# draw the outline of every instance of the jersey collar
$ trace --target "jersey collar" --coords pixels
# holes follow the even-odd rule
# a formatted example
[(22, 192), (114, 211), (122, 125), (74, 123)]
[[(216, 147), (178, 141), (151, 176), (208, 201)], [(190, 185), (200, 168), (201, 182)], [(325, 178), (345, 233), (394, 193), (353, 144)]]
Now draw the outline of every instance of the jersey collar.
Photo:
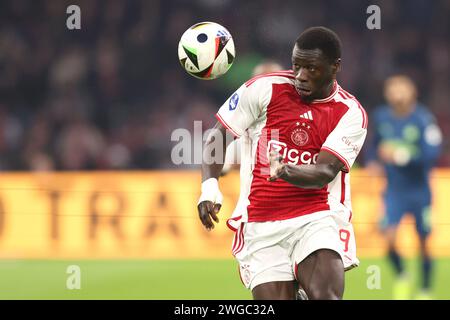
[(334, 99), (335, 95), (338, 93), (339, 89), (339, 85), (338, 85), (336, 80), (334, 80), (332, 92), (331, 93), (328, 97), (320, 99), (315, 99), (310, 103), (325, 103), (330, 101)]

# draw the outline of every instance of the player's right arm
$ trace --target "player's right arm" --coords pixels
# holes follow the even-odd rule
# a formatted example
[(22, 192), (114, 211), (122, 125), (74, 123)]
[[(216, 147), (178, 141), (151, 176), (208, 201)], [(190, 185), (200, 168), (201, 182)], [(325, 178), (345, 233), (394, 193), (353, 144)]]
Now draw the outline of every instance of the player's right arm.
[[(223, 197), (219, 189), (218, 183), (218, 179), (221, 173), (223, 167), (227, 145), (227, 140), (230, 141), (230, 139), (226, 139), (227, 129), (218, 121), (211, 130), (208, 136), (203, 149), (202, 174), (202, 192), (198, 204), (198, 211), (201, 222), (208, 231), (214, 228), (213, 219), (217, 224), (219, 221), (217, 215), (220, 209), (222, 203)], [(221, 159), (218, 161), (214, 161), (213, 156), (213, 149), (219, 146), (213, 142), (222, 141), (221, 149), (223, 150)]]
[[(202, 192), (197, 206), (200, 219), (207, 230), (214, 229), (214, 223), (219, 221), (217, 215), (220, 209), (223, 198), (219, 188), (218, 181), (223, 165), (225, 158), (227, 146), (233, 139), (226, 139), (226, 132), (232, 133), (235, 137), (240, 137), (261, 115), (264, 109), (268, 104), (270, 100), (272, 86), (262, 79), (256, 81), (250, 85), (244, 84), (235, 92), (230, 97), (221, 107), (216, 115), (218, 122), (211, 131), (203, 148), (202, 167)], [(222, 142), (220, 147), (218, 141)]]

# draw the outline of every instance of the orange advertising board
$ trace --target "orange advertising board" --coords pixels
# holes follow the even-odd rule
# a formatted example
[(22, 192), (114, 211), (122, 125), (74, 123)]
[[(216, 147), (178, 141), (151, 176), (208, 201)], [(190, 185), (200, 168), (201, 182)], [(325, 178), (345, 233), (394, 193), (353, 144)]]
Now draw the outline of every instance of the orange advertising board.
[[(200, 175), (198, 171), (156, 171), (150, 172), (54, 173), (2, 173), (0, 181), (0, 258), (151, 258), (230, 258), (233, 233), (224, 225), (237, 200), (239, 189), (239, 173), (234, 173), (221, 179), (220, 183), (224, 198), (224, 204), (220, 213), (220, 224), (211, 232), (205, 231), (199, 222), (196, 207), (200, 186)], [(381, 199), (383, 179), (368, 176), (364, 170), (355, 170), (352, 174), (353, 221), (357, 240), (359, 257), (383, 255), (385, 243), (378, 229), (378, 223), (383, 210)], [(434, 231), (432, 237), (432, 251), (440, 256), (450, 256), (450, 217), (448, 213), (450, 204), (447, 198), (450, 193), (450, 170), (434, 171), (432, 182), (434, 193), (432, 220)], [(399, 240), (400, 249), (407, 254), (415, 254), (417, 246), (413, 220), (405, 219), (400, 227)]]

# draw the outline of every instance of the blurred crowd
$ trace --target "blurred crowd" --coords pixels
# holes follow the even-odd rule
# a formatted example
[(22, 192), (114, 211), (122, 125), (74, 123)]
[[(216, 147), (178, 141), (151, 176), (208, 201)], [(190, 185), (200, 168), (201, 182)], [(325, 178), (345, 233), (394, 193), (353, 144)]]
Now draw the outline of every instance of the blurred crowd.
[[(394, 73), (408, 74), (418, 84), (420, 101), (426, 104), (437, 117), (445, 137), (450, 135), (450, 22), (450, 1), (405, 0), (401, 1), (354, 1), (336, 0), (296, 1), (180, 0), (89, 0), (81, 1), (45, 0), (10, 0), (0, 2), (0, 170), (63, 170), (162, 169), (175, 167), (171, 160), (171, 150), (176, 142), (171, 141), (171, 134), (177, 127), (193, 131), (193, 120), (202, 121), (204, 131), (215, 123), (214, 113), (232, 91), (250, 76), (252, 68), (266, 58), (274, 59), (289, 69), (292, 45), (302, 30), (311, 25), (325, 25), (335, 30), (343, 41), (343, 69), (338, 78), (342, 86), (357, 96), (368, 112), (383, 102), (382, 85), (385, 78)], [(188, 27), (199, 21), (214, 21), (226, 26), (233, 36), (237, 53), (235, 62), (229, 73), (220, 79), (212, 81), (197, 80), (182, 70), (177, 57), (177, 47), (180, 36)], [(81, 30), (68, 30), (66, 26), (66, 8), (74, 3), (81, 8)], [(366, 9), (372, 3), (381, 7), (381, 30), (369, 30), (366, 26)], [(450, 143), (445, 141), (443, 154), (439, 161), (440, 166), (450, 166)]]

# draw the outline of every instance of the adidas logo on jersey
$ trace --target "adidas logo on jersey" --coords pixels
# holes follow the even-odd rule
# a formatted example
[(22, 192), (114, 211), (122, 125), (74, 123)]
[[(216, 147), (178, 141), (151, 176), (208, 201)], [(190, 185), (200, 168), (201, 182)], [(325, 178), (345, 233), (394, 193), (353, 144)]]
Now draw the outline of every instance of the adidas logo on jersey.
[(310, 111), (306, 112), (304, 114), (300, 115), (300, 118), (308, 119), (309, 120), (313, 120), (312, 112)]

